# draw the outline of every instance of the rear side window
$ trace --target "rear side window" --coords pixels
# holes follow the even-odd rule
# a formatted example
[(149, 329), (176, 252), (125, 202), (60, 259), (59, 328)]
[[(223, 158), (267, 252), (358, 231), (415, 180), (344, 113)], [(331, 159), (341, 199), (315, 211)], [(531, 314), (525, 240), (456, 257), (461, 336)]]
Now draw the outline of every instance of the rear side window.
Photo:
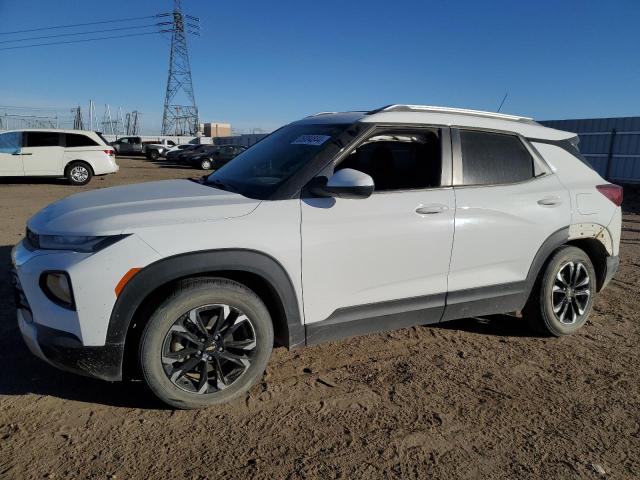
[(57, 132), (27, 132), (23, 135), (24, 147), (39, 147), (60, 146), (60, 134)]
[(65, 134), (66, 143), (65, 143), (66, 147), (79, 147), (94, 146), (98, 146), (98, 143), (93, 140), (86, 135), (78, 134)]
[(488, 185), (513, 183), (526, 180), (535, 176), (533, 159), (518, 137), (512, 135), (465, 130), (461, 130), (460, 134), (463, 172), (463, 185)]

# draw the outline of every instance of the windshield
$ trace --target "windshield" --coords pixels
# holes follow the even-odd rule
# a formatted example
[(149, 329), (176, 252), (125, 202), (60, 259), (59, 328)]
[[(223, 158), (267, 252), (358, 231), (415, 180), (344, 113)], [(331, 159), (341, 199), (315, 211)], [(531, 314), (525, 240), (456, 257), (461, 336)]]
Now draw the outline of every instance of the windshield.
[(345, 145), (337, 138), (350, 127), (345, 124), (290, 124), (276, 131), (241, 153), (231, 161), (210, 175), (206, 180), (207, 184), (237, 192), (251, 198), (265, 199), (292, 176), (320, 154), (335, 154)]

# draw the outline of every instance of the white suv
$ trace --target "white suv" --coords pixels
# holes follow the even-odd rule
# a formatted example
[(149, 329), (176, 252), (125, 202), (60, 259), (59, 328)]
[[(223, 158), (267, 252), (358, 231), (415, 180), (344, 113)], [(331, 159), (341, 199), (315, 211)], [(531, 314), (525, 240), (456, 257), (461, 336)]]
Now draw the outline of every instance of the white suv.
[(94, 175), (102, 175), (117, 172), (119, 168), (115, 160), (115, 152), (99, 133), (90, 131), (50, 129), (28, 129), (0, 132), (0, 177), (31, 176), (66, 177), (72, 185), (86, 185)]
[(193, 408), (229, 401), (247, 391), (263, 374), (274, 344), (294, 348), (353, 335), (482, 315), (519, 311), (540, 331), (556, 336), (570, 334), (586, 323), (596, 295), (617, 271), (621, 223), (622, 189), (605, 181), (581, 159), (574, 134), (543, 127), (530, 119), (484, 112), (395, 104), (372, 112), (322, 113), (282, 127), (202, 181), (174, 180), (105, 189), (75, 195), (50, 205), (29, 220), (26, 239), (13, 249), (19, 327), (32, 352), (55, 366), (111, 381), (140, 373), (155, 395), (174, 407)]

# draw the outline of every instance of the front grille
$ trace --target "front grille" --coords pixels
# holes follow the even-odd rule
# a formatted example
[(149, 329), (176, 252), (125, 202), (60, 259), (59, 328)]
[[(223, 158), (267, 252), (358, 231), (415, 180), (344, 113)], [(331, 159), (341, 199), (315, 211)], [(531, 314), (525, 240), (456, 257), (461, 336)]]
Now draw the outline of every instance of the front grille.
[(15, 270), (11, 270), (10, 274), (11, 282), (13, 288), (14, 296), (14, 301), (17, 309), (24, 309), (31, 312), (31, 309), (28, 302), (20, 283), (18, 276)]

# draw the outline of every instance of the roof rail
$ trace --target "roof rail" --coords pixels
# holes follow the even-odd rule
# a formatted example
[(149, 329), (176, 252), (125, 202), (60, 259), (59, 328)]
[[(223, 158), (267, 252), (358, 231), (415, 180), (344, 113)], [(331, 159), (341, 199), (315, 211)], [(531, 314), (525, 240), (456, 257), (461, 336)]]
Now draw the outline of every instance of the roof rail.
[(505, 114), (494, 112), (483, 111), (455, 108), (421, 105), (393, 104), (368, 113), (389, 112), (408, 112), (412, 111), (417, 112), (432, 112), (437, 113), (460, 114), (503, 119), (507, 120), (529, 122), (533, 121), (533, 118)]
[(305, 118), (309, 118), (318, 116), (334, 114), (339, 113), (337, 112), (328, 111), (324, 111), (322, 112), (318, 112), (307, 117)]

